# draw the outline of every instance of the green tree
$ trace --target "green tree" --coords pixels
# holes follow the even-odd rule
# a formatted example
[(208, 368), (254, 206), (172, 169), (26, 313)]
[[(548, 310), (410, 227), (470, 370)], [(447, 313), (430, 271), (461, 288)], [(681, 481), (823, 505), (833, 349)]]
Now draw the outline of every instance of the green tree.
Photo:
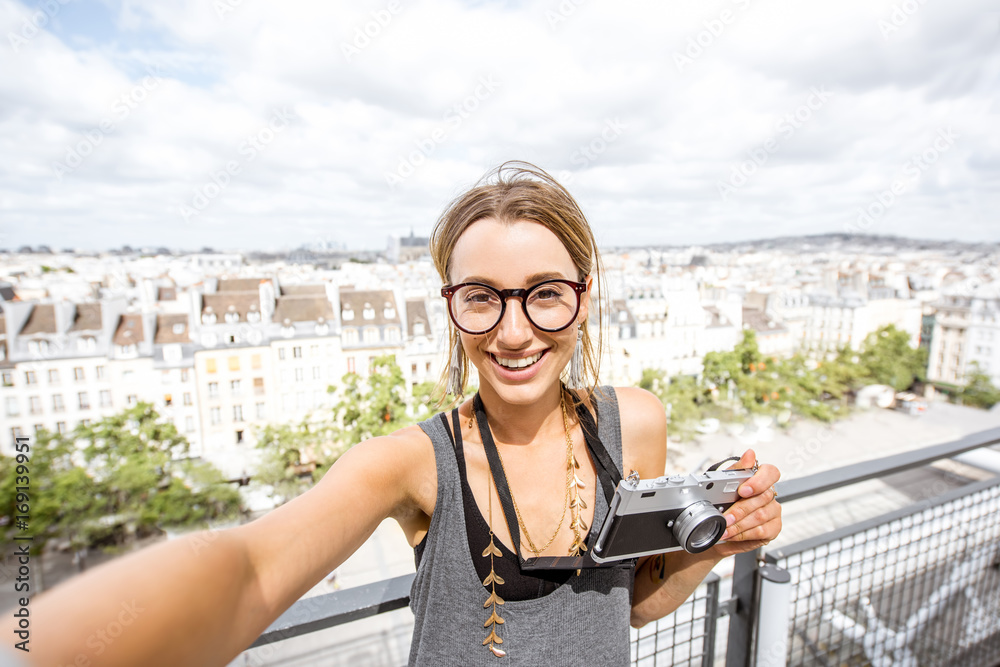
[(305, 419), (298, 423), (289, 424), (267, 425), (258, 434), (257, 447), (263, 450), (263, 458), (253, 477), (254, 481), (271, 486), (274, 490), (274, 498), (280, 505), (306, 490), (321, 477), (343, 452), (344, 448), (337, 442), (338, 429), (330, 416), (319, 421)]
[(957, 398), (962, 404), (984, 409), (990, 409), (1000, 401), (1000, 390), (993, 384), (989, 375), (982, 371), (978, 363), (973, 362), (966, 376), (966, 382), (958, 394)]
[(222, 475), (207, 462), (179, 460), (187, 451), (188, 443), (172, 423), (160, 417), (149, 403), (140, 404), (88, 426), (80, 426), (72, 437), (81, 444), (87, 470), (98, 484), (98, 499), (102, 516), (112, 518), (126, 527), (126, 533), (145, 532), (160, 526), (183, 526), (234, 515), (240, 508), (239, 493), (233, 488), (223, 483)]
[(339, 391), (340, 398), (334, 409), (334, 414), (341, 427), (342, 442), (348, 447), (373, 437), (388, 434), (412, 423), (412, 418), (407, 415), (407, 405), (410, 398), (403, 374), (393, 355), (382, 355), (373, 360), (370, 374), (363, 378), (355, 373), (347, 373), (342, 380), (343, 385)]
[(927, 348), (913, 348), (910, 343), (910, 335), (904, 331), (899, 330), (893, 325), (888, 325), (879, 329), (867, 337), (860, 351), (858, 364), (862, 372), (861, 379), (893, 387), (897, 391), (902, 391), (911, 387), (915, 381), (924, 379), (927, 365)]

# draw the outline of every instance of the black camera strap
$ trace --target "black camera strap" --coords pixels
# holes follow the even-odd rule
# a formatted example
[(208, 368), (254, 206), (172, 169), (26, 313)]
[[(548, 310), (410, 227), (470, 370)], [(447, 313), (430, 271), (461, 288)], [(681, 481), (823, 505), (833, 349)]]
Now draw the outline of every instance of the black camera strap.
[[(473, 400), (473, 408), (486, 455), (489, 463), (492, 476), (516, 553), (522, 567), (526, 564), (520, 549), (520, 530), (511, 494), (496, 445), (491, 433), (482, 401), (478, 391)], [(587, 447), (596, 463), (596, 473), (606, 497), (609, 507), (621, 475), (598, 437), (596, 424), (586, 407), (581, 404), (577, 406), (577, 414), (583, 428)], [(564, 569), (575, 569), (579, 567), (592, 567), (596, 565), (589, 557), (589, 550), (588, 556), (573, 558), (575, 564)]]

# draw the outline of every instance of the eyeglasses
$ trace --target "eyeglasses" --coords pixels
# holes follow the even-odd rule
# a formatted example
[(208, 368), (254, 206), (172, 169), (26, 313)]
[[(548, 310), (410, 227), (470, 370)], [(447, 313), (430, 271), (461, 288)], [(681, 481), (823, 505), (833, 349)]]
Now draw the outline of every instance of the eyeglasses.
[(508, 289), (502, 290), (480, 283), (466, 283), (442, 288), (441, 293), (448, 301), (449, 313), (453, 322), (458, 329), (468, 334), (481, 335), (493, 330), (501, 321), (505, 313), (507, 300), (512, 297), (520, 298), (522, 309), (527, 319), (535, 328), (547, 332), (556, 332), (569, 327), (574, 321), (580, 309), (580, 297), (587, 289), (587, 283), (558, 279), (541, 282), (526, 289)]

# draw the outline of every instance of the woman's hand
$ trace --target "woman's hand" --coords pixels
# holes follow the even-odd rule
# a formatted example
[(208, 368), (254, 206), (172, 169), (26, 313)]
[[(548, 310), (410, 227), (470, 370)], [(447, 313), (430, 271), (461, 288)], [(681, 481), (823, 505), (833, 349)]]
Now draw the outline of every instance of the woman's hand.
[[(757, 473), (739, 487), (738, 492), (742, 499), (733, 504), (724, 514), (728, 527), (721, 541), (713, 547), (717, 555), (723, 557), (754, 550), (766, 545), (777, 536), (781, 528), (781, 505), (775, 501), (776, 493), (772, 487), (780, 479), (780, 472), (775, 466), (768, 464), (760, 464)], [(731, 468), (742, 469), (752, 468), (757, 459), (753, 450), (747, 450), (736, 464)]]

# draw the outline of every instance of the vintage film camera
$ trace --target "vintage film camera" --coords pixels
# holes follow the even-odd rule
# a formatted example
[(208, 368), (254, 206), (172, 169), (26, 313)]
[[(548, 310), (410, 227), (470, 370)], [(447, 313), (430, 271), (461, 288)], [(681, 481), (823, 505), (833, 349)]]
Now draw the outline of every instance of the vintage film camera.
[(738, 470), (708, 471), (700, 475), (678, 475), (642, 480), (634, 473), (619, 483), (592, 554), (593, 560), (600, 563), (683, 549), (691, 553), (699, 553), (713, 546), (725, 532), (726, 524), (723, 514), (739, 498), (737, 488), (753, 475), (753, 470)]

